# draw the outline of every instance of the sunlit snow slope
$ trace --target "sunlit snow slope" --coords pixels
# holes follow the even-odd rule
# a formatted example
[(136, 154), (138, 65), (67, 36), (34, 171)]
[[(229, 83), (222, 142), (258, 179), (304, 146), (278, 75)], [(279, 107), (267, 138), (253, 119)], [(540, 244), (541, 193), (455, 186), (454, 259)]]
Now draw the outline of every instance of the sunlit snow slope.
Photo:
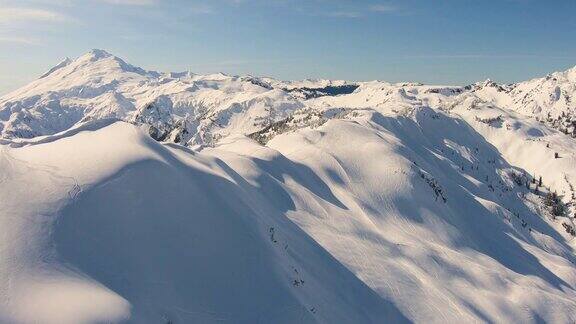
[[(2, 237), (1, 290), (1, 318), (8, 322), (41, 323), (74, 323), (130, 320), (135, 323), (246, 322), (375, 322), (383, 319), (401, 321), (406, 319), (393, 304), (379, 296), (344, 267), (283, 214), (294, 208), (294, 201), (276, 177), (285, 172), (306, 174), (306, 186), (325, 189), (325, 200), (336, 200), (326, 185), (305, 166), (293, 164), (286, 171), (280, 165), (252, 180), (242, 178), (223, 161), (215, 156), (194, 154), (186, 149), (161, 145), (133, 126), (125, 123), (117, 123), (94, 131), (85, 131), (71, 137), (44, 144), (15, 149), (4, 148), (2, 153), (1, 218)], [(250, 169), (249, 163), (238, 157), (245, 167), (238, 166), (239, 171)]]
[[(7, 323), (309, 323), (428, 323), (479, 322), (574, 323), (576, 319), (576, 264), (574, 222), (576, 142), (566, 131), (508, 97), (538, 81), (500, 87), (488, 81), (467, 87), (428, 86), (410, 83), (319, 81), (286, 82), (265, 78), (147, 72), (97, 49), (76, 60), (65, 60), (32, 84), (0, 99), (0, 319)], [(553, 74), (563, 93), (570, 90), (571, 71)], [(569, 115), (571, 107), (533, 101), (540, 106)], [(548, 87), (533, 86), (532, 93), (547, 93)]]

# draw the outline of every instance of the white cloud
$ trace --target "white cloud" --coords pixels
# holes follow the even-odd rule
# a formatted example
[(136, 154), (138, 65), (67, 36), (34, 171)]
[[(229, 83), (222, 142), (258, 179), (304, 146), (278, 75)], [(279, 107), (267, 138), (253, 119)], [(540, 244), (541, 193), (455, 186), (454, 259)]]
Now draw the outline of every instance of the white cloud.
[(371, 7), (370, 10), (374, 12), (379, 12), (383, 13), (388, 12), (392, 12), (397, 11), (397, 8), (395, 6), (388, 4), (379, 4)]
[(376, 5), (367, 6), (363, 5), (345, 6), (340, 7), (341, 10), (337, 10), (326, 12), (320, 15), (332, 17), (349, 18), (361, 18), (367, 16), (371, 14), (378, 14), (395, 13), (399, 12), (399, 8), (391, 4), (387, 3), (374, 4)]
[(183, 8), (183, 10), (187, 10), (191, 13), (196, 14), (210, 14), (214, 13), (214, 9), (212, 7), (205, 5), (194, 5), (196, 6), (192, 6), (185, 8)]
[(39, 43), (36, 39), (24, 37), (14, 36), (0, 36), (0, 43), (10, 43), (14, 44), (31, 45), (38, 45)]
[(156, 0), (99, 0), (110, 4), (122, 5), (139, 6), (148, 6), (157, 4), (159, 2)]
[(67, 16), (54, 11), (42, 9), (31, 8), (3, 7), (5, 8), (0, 7), (0, 24), (3, 24), (15, 22), (27, 22), (31, 21), (40, 22), (65, 22), (71, 20)]
[(330, 12), (326, 13), (327, 16), (332, 17), (352, 18), (358, 18), (362, 16), (362, 14), (358, 12), (352, 11), (333, 11), (335, 12)]
[(402, 58), (409, 59), (514, 59), (537, 58), (560, 59), (571, 59), (575, 56), (552, 55), (530, 54), (425, 54), (421, 55), (407, 55)]

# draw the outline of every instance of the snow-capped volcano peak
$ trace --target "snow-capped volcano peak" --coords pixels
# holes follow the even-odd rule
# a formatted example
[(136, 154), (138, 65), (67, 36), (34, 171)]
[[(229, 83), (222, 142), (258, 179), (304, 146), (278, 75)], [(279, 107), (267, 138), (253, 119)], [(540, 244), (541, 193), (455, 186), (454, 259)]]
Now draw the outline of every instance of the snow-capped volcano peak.
[(99, 59), (113, 56), (115, 56), (110, 53), (104, 50), (100, 49), (92, 49), (87, 53), (83, 56), (90, 56), (96, 59)]
[(74, 60), (68, 57), (64, 59), (59, 63), (50, 69), (45, 73), (38, 78), (44, 78), (61, 69), (75, 62), (94, 62), (98, 60), (113, 57), (117, 60), (121, 61), (119, 58), (115, 57), (111, 54), (103, 50), (98, 49), (94, 49), (90, 51)]
[(212, 143), (216, 138), (233, 133), (249, 133), (257, 131), (273, 122), (287, 117), (290, 112), (303, 106), (296, 98), (271, 86), (257, 78), (239, 78), (220, 73), (202, 76), (189, 73), (161, 73), (145, 70), (127, 63), (122, 59), (103, 50), (93, 50), (73, 60), (68, 59), (57, 65), (31, 84), (0, 98), (0, 137), (13, 138), (22, 137), (27, 138), (59, 132), (86, 121), (105, 118), (116, 118), (129, 121), (150, 119), (143, 115), (150, 111), (161, 111), (170, 116), (154, 123), (157, 132), (165, 135), (174, 132), (173, 137), (183, 141), (191, 140), (198, 144)]
[(91, 62), (96, 62), (101, 60), (105, 60), (114, 61), (120, 63), (127, 64), (124, 60), (119, 57), (112, 54), (104, 50), (100, 49), (93, 49), (75, 59), (75, 61), (78, 62), (86, 63)]
[(99, 68), (103, 68), (117, 72), (125, 72), (143, 75), (149, 74), (154, 77), (159, 77), (157, 72), (146, 71), (139, 67), (134, 66), (128, 63), (121, 58), (103, 50), (98, 49), (94, 49), (76, 59), (73, 63), (78, 67), (88, 68), (89, 69), (94, 65)]
[(160, 76), (159, 72), (147, 71), (139, 67), (134, 66), (128, 63), (121, 58), (103, 50), (98, 49), (94, 49), (74, 59), (67, 58), (52, 68), (39, 78), (53, 77), (55, 79), (67, 79), (67, 81), (83, 81), (92, 76), (99, 77), (106, 74), (113, 78), (119, 78), (118, 74), (129, 73), (133, 73), (145, 76), (149, 76), (154, 78)]

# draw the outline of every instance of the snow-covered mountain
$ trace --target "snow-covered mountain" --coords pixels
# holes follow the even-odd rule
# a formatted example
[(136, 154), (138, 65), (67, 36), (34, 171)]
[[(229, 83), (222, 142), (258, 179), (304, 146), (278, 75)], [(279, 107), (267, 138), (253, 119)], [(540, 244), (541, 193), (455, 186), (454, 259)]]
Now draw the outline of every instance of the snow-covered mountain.
[(576, 66), (566, 71), (552, 73), (543, 78), (539, 78), (511, 85), (499, 85), (493, 82), (488, 81), (483, 84), (474, 85), (474, 93), (483, 99), (494, 103), (499, 106), (514, 110), (527, 116), (533, 117), (573, 137), (576, 137), (576, 88)]
[(566, 133), (576, 136), (575, 117), (576, 67), (567, 71), (553, 73), (545, 77), (511, 85), (500, 85), (489, 80), (466, 87), (444, 87), (415, 84), (391, 84), (384, 82), (354, 82), (323, 80), (281, 81), (268, 78), (230, 76), (222, 74), (198, 75), (190, 73), (161, 73), (138, 68), (103, 50), (93, 50), (75, 60), (65, 59), (29, 85), (0, 98), (0, 130), (3, 138), (29, 138), (56, 133), (91, 120), (114, 118), (151, 127), (150, 132), (156, 139), (184, 144), (188, 146), (215, 145), (221, 138), (236, 134), (250, 134), (287, 118), (299, 109), (381, 107), (398, 111), (417, 105), (428, 105), (436, 108), (449, 109), (453, 97), (470, 97), (541, 120)]
[(174, 73), (162, 74), (137, 68), (102, 50), (94, 50), (74, 60), (65, 60), (33, 83), (0, 99), (0, 129), (4, 138), (28, 138), (56, 133), (85, 122), (107, 118), (113, 118), (150, 125), (157, 139), (164, 139), (179, 143), (198, 144), (210, 144), (224, 135), (258, 130), (273, 121), (285, 118), (293, 111), (302, 107), (301, 103), (283, 91), (270, 88), (265, 82), (249, 77), (232, 77), (220, 74), (198, 76), (188, 73)]
[(11, 323), (88, 323), (111, 322), (150, 323), (266, 323), (499, 322), (576, 322), (576, 274), (575, 233), (576, 140), (556, 120), (573, 118), (575, 69), (522, 83), (504, 86), (488, 81), (464, 87), (321, 80), (281, 81), (269, 78), (148, 72), (103, 51), (95, 50), (77, 59), (63, 61), (30, 85), (0, 98), (0, 299), (0, 321)]

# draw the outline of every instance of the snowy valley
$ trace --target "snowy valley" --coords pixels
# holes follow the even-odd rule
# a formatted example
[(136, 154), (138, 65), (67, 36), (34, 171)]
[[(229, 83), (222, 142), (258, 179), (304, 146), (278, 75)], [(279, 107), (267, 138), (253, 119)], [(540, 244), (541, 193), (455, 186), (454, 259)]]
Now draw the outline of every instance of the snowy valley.
[(436, 86), (413, 83), (362, 82), (323, 80), (283, 81), (263, 77), (149, 72), (100, 49), (63, 61), (35, 81), (0, 98), (0, 322), (13, 323), (405, 323), (473, 322), (572, 323), (576, 322), (576, 68), (520, 83), (501, 85), (489, 80), (466, 86)]

